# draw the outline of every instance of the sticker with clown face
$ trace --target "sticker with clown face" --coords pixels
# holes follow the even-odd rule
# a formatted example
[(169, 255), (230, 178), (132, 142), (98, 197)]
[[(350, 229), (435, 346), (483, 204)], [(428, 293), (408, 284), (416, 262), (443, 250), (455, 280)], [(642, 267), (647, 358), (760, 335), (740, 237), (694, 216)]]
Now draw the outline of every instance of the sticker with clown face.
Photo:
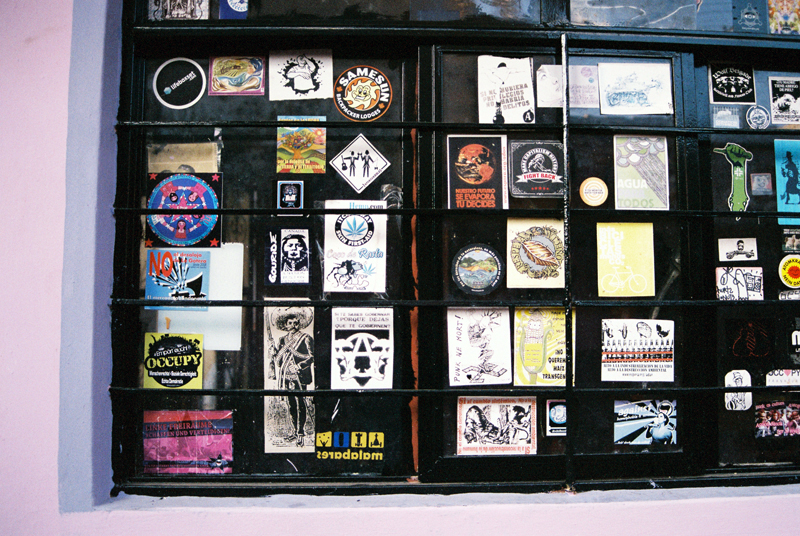
[(332, 334), (331, 389), (392, 389), (394, 344), (393, 339), (393, 312), (391, 308), (332, 308)]

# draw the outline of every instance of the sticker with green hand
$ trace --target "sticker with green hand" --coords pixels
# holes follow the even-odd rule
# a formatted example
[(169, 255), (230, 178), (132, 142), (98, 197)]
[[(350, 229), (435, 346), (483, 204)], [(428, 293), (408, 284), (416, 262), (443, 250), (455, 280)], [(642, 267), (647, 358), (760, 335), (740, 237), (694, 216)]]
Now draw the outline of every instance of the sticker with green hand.
[(750, 198), (747, 192), (746, 180), (747, 174), (747, 163), (753, 159), (753, 154), (738, 144), (729, 142), (722, 148), (714, 148), (713, 152), (723, 155), (731, 165), (731, 178), (732, 180), (731, 193), (728, 199), (728, 206), (731, 211), (736, 212), (744, 212), (749, 204)]

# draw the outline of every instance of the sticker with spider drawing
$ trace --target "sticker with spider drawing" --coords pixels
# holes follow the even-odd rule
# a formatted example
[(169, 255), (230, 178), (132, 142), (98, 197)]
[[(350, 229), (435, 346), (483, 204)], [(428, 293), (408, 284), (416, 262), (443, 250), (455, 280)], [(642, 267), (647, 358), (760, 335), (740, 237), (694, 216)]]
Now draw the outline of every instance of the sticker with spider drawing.
[(537, 445), (536, 436), (536, 397), (505, 398), (501, 397), (459, 397), (457, 409), (457, 436), (456, 455), (527, 455), (536, 454)]
[(451, 386), (506, 384), (511, 383), (511, 354), (509, 344), (510, 322), (508, 308), (448, 308), (447, 315), (449, 367), (449, 380)]

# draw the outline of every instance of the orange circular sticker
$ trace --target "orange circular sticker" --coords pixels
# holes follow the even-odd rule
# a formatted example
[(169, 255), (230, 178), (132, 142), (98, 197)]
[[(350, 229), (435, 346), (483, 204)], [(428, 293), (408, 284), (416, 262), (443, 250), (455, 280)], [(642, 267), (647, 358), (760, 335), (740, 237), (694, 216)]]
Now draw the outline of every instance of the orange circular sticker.
[(794, 288), (800, 287), (800, 256), (794, 255), (788, 255), (781, 260), (779, 267), (779, 276), (781, 280), (787, 287)]
[(600, 206), (607, 200), (608, 194), (608, 187), (604, 181), (597, 177), (590, 177), (585, 179), (580, 186), (580, 196), (584, 203), (590, 206)]

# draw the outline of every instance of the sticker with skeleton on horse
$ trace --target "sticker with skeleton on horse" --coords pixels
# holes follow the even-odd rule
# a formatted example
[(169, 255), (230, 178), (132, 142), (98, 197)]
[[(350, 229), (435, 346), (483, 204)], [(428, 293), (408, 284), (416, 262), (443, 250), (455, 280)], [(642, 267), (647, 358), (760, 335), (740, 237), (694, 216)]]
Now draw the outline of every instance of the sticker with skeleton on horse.
[(393, 309), (385, 307), (381, 308), (332, 308), (332, 326), (331, 389), (391, 389), (393, 381), (393, 362), (394, 350), (393, 327)]
[(509, 267), (507, 279), (507, 288), (564, 288), (564, 264), (565, 253), (563, 244), (564, 226), (562, 220), (548, 219), (508, 218), (507, 223), (507, 263)]
[(447, 314), (448, 336), (449, 370), (450, 386), (505, 384), (511, 383), (511, 354), (509, 344), (510, 324), (508, 308), (448, 308)]
[[(798, 184), (798, 169), (797, 164), (794, 160), (800, 156), (800, 140), (782, 140), (776, 139), (774, 143), (777, 196), (777, 208), (779, 212), (800, 212), (800, 188)], [(800, 226), (800, 218), (778, 218), (779, 225)]]
[[(329, 214), (325, 215), (324, 272), (324, 292), (386, 292), (386, 235), (387, 216), (380, 214), (350, 214)], [(325, 204), (325, 208), (342, 209), (386, 209), (386, 201), (327, 200)]]
[(459, 397), (457, 412), (457, 455), (525, 455), (536, 454), (537, 443), (536, 438), (536, 397), (509, 398), (497, 397)]
[(514, 333), (513, 337), (514, 359), (514, 386), (566, 386), (566, 331), (565, 312), (564, 308), (516, 308), (514, 314)]
[[(266, 307), (264, 315), (265, 335), (265, 356), (264, 367), (265, 389), (287, 390), (287, 394), (283, 396), (268, 396), (264, 398), (264, 417), (265, 453), (314, 452), (315, 438), (315, 409), (312, 397), (302, 396), (302, 391), (313, 391), (315, 387), (314, 352), (314, 310), (310, 307)], [(298, 394), (288, 394), (294, 391)]]

